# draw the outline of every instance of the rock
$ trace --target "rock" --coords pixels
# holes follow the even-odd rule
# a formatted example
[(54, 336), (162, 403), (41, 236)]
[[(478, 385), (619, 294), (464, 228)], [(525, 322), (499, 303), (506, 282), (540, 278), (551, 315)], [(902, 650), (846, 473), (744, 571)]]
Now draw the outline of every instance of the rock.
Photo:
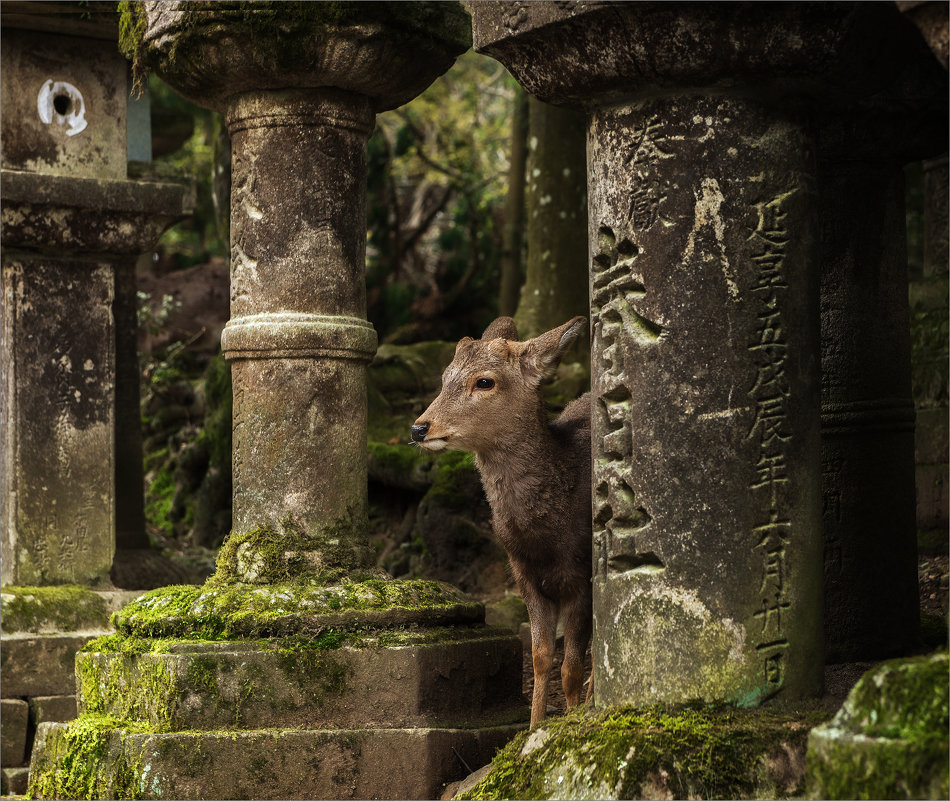
[(816, 799), (884, 798), (905, 799), (915, 798), (938, 799), (947, 798), (950, 791), (947, 757), (950, 740), (948, 736), (948, 675), (950, 660), (945, 652), (927, 656), (891, 660), (878, 665), (863, 676), (832, 721), (813, 730), (809, 736), (807, 762), (808, 798)]

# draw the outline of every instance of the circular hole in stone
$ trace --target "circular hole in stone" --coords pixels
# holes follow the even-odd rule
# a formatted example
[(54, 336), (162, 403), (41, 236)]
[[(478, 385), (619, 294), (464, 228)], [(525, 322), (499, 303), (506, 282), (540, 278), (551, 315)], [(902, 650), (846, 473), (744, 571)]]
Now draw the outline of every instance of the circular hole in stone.
[(53, 99), (53, 107), (58, 114), (65, 115), (70, 112), (72, 105), (72, 101), (68, 94), (58, 94)]

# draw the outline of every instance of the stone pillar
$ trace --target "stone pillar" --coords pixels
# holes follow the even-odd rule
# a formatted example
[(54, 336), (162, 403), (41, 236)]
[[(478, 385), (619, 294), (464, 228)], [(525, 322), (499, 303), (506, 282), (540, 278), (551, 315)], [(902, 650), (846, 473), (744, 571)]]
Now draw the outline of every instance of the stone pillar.
[(879, 659), (908, 652), (916, 643), (919, 619), (914, 504), (914, 403), (911, 391), (910, 350), (903, 170), (899, 161), (822, 160), (821, 184), (822, 254), (821, 305), (822, 327), (822, 474), (827, 662)]
[[(365, 144), (375, 118), (368, 96), (331, 89), (298, 89), (243, 94), (229, 104), (227, 119), (232, 145), (231, 231), (232, 235), (232, 316), (222, 336), (222, 348), (231, 361), (234, 392), (234, 531), (239, 534), (263, 528), (283, 534), (298, 557), (323, 570), (366, 568), (374, 561), (366, 539), (367, 516), (365, 367), (377, 348), (375, 331), (365, 319)], [(254, 580), (245, 570), (241, 578)]]
[(818, 692), (821, 682), (821, 649), (812, 623), (821, 610), (819, 561), (817, 371), (817, 293), (813, 146), (803, 125), (746, 98), (676, 96), (593, 110), (589, 137), (591, 288), (593, 325), (595, 588), (595, 686), (600, 704), (705, 698), (753, 705), (777, 693), (797, 698)]
[(107, 584), (115, 546), (115, 473), (116, 332), (114, 310), (117, 272), (133, 269), (136, 254), (152, 246), (164, 228), (185, 213), (188, 193), (183, 186), (127, 179), (126, 126), (127, 67), (115, 48), (115, 17), (93, 8), (82, 21), (43, 7), (4, 12), (2, 58), (3, 146), (3, 409), (2, 416), (3, 582), (13, 584)]
[(950, 515), (950, 475), (948, 464), (947, 349), (948, 311), (948, 161), (945, 155), (924, 162), (924, 274), (921, 280), (910, 284), (910, 301), (918, 333), (915, 369), (920, 377), (915, 386), (915, 401), (917, 405), (916, 459), (917, 511), (917, 528), (933, 532), (938, 542), (943, 541)]
[[(822, 636), (815, 624), (822, 610), (822, 553), (819, 421), (819, 277), (818, 182), (813, 109), (893, 86), (910, 28), (890, 5), (473, 3), (475, 48), (502, 61), (525, 89), (545, 101), (589, 110), (588, 173), (590, 202), (594, 483), (594, 696), (598, 704), (686, 700), (695, 697), (745, 704), (817, 694), (822, 680)], [(871, 63), (867, 53), (898, 51), (894, 63)], [(913, 92), (925, 83), (921, 67)]]

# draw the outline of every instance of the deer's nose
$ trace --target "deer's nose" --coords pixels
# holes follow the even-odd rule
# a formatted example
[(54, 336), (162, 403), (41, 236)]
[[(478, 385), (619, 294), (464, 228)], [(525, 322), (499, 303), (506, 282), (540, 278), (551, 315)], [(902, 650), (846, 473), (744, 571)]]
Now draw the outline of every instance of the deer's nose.
[(421, 424), (411, 426), (411, 439), (416, 442), (422, 442), (425, 438), (430, 426), (429, 422), (425, 422)]

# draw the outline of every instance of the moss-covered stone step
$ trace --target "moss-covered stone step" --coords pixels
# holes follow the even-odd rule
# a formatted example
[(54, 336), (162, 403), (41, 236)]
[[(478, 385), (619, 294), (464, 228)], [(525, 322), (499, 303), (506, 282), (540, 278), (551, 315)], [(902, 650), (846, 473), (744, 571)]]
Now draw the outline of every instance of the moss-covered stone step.
[(503, 630), (450, 628), (410, 632), (384, 632), (371, 635), (326, 634), (314, 640), (292, 639), (251, 642), (205, 642), (108, 638), (91, 643), (77, 658), (80, 710), (148, 724), (155, 731), (267, 728), (272, 727), (393, 727), (468, 726), (526, 721), (527, 711), (521, 691), (522, 661), (520, 640)]
[(784, 798), (799, 797), (804, 787), (804, 754), (808, 729), (829, 716), (815, 706), (803, 706), (797, 710), (778, 708), (739, 709), (698, 703), (673, 707), (608, 707), (601, 710), (579, 707), (561, 718), (550, 719), (513, 739), (495, 758), (481, 781), (455, 797), (468, 799)]
[(331, 730), (273, 729), (250, 731), (155, 733), (141, 727), (123, 725), (110, 718), (86, 715), (68, 724), (43, 724), (38, 731), (30, 781), (30, 792), (34, 798), (212, 799), (365, 798), (439, 798), (442, 783), (465, 776), (468, 765), (483, 764), (524, 725), (455, 729), (442, 728)]
[(454, 587), (437, 581), (372, 579), (364, 581), (325, 585), (288, 583), (267, 585), (236, 583), (174, 586), (161, 588), (147, 593), (114, 615), (111, 620), (119, 632), (138, 637), (180, 637), (203, 639), (305, 635), (315, 636), (324, 631), (375, 628), (393, 628), (411, 625), (439, 626), (458, 624), (468, 625), (484, 622), (484, 606)]
[(808, 762), (808, 793), (810, 798), (837, 799), (910, 798), (945, 799), (950, 795), (950, 771), (947, 760), (950, 744), (948, 706), (950, 675), (950, 656), (944, 652), (926, 656), (891, 660), (878, 665), (862, 677), (832, 721), (812, 731), (809, 737)]
[(117, 590), (105, 591), (95, 591), (88, 588), (74, 585), (48, 586), (27, 586), (5, 585), (0, 590), (0, 627), (5, 635), (17, 633), (34, 633), (43, 634), (81, 631), (98, 632), (110, 630), (109, 616), (142, 593), (136, 591)]

